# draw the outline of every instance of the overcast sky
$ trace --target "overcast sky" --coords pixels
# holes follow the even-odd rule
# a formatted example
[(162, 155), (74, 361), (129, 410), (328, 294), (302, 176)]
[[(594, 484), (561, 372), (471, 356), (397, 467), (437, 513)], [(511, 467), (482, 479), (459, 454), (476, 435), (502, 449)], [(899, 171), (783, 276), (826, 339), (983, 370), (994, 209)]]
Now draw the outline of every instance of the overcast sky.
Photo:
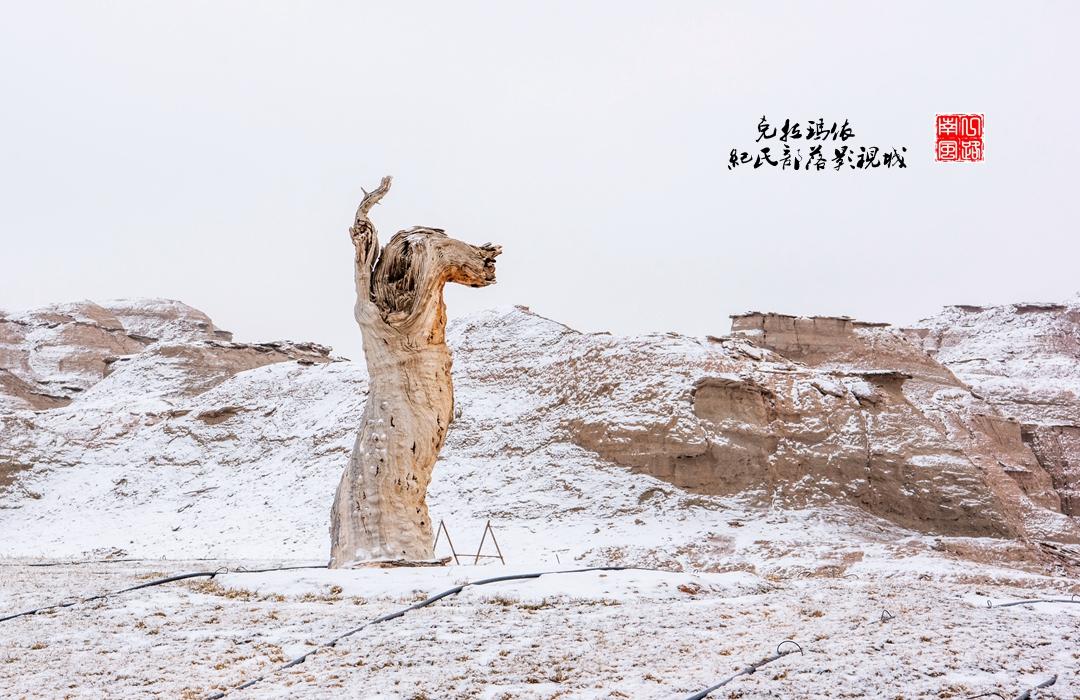
[[(394, 174), (393, 191), (372, 214), (384, 240), (402, 227), (434, 225), (467, 242), (503, 244), (495, 287), (447, 290), (450, 318), (484, 307), (519, 303), (584, 331), (726, 333), (729, 314), (754, 309), (907, 323), (949, 304), (1063, 299), (1079, 291), (1077, 218), (1078, 4), (1070, 2), (744, 3), (694, 2), (433, 3), (217, 2), (5, 2), (0, 32), (0, 307), (11, 310), (64, 300), (149, 296), (183, 299), (244, 340), (287, 338), (326, 342), (348, 357), (360, 357), (360, 334), (352, 319), (352, 249), (346, 232), (362, 190)], [(726, 168), (730, 148), (752, 149), (760, 117), (851, 121), (858, 145), (908, 148), (906, 169), (821, 173)], [(986, 114), (986, 161), (978, 165), (933, 163), (934, 115), (945, 111)]]

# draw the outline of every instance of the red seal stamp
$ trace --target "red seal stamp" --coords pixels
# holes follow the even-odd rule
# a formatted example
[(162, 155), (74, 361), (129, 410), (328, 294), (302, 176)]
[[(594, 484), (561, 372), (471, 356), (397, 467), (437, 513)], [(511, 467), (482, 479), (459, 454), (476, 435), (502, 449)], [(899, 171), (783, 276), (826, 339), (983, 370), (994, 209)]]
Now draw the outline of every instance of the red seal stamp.
[(984, 160), (984, 114), (948, 114), (936, 116), (936, 160), (940, 162), (975, 162)]

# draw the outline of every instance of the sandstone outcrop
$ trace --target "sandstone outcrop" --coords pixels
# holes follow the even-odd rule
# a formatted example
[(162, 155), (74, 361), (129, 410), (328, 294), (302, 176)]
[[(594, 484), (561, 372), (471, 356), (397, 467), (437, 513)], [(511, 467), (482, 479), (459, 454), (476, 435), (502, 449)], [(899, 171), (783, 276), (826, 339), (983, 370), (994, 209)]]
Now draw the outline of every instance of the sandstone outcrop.
[[(91, 302), (54, 305), (0, 319), (0, 483), (13, 481), (14, 475), (37, 464), (65, 463), (60, 446), (86, 450), (109, 447), (110, 437), (122, 439), (131, 435), (121, 426), (116, 435), (97, 434), (101, 442), (80, 444), (80, 429), (53, 430), (44, 426), (62, 414), (48, 414), (48, 410), (70, 406), (85, 417), (99, 415), (101, 428), (115, 420), (123, 427), (133, 415), (149, 420), (172, 409), (175, 399), (198, 395), (238, 373), (269, 364), (292, 360), (304, 364), (330, 362), (329, 348), (311, 343), (234, 343), (230, 333), (217, 329), (205, 314), (179, 302), (157, 299), (114, 301), (101, 305)], [(37, 429), (52, 437), (42, 449), (31, 449)]]
[(0, 382), (7, 388), (0, 397), (9, 408), (47, 408), (67, 403), (75, 396), (96, 384), (109, 373), (111, 363), (117, 358), (138, 353), (159, 340), (186, 343), (203, 340), (231, 340), (231, 334), (216, 329), (205, 314), (180, 302), (158, 299), (145, 300), (120, 300), (99, 304), (88, 301), (47, 306), (16, 315), (0, 316)]
[(1060, 498), (1063, 512), (1080, 516), (1080, 296), (1063, 303), (1027, 303), (986, 307), (965, 305), (948, 307), (939, 315), (922, 321), (907, 331), (908, 336), (922, 347), (1019, 429), (1022, 440), (1030, 447), (1040, 466), (1049, 475)]
[[(802, 319), (772, 314), (736, 316), (731, 337), (697, 338), (665, 333), (631, 337), (581, 333), (517, 306), (472, 314), (447, 326), (447, 342), (454, 354), (455, 415), (429, 491), (434, 517), (499, 518), (554, 537), (583, 511), (581, 528), (612, 508), (645, 522), (688, 523), (706, 509), (747, 508), (770, 520), (793, 508), (827, 512), (866, 532), (883, 533), (896, 526), (938, 535), (983, 535), (1069, 543), (1079, 541), (1077, 519), (1067, 515), (1070, 493), (1055, 476), (1053, 464), (1076, 465), (1067, 441), (1058, 453), (1038, 443), (1038, 430), (1072, 427), (1061, 391), (1045, 407), (1045, 424), (995, 401), (970, 378), (936, 348), (930, 328), (911, 331), (841, 319)], [(53, 551), (81, 551), (108, 543), (151, 554), (203, 556), (209, 540), (219, 553), (327, 552), (326, 511), (353, 444), (369, 388), (364, 365), (336, 359), (321, 345), (226, 342), (211, 324), (185, 339), (142, 325), (135, 334), (121, 320), (155, 315), (102, 305), (62, 318), (36, 312), (18, 317), (42, 319), (45, 340), (87, 331), (89, 355), (74, 347), (11, 334), (9, 321), (2, 352), (21, 363), (0, 380), (0, 525), (19, 542), (46, 542)], [(81, 391), (61, 390), (54, 374), (35, 372), (35, 353), (95, 359), (74, 364)], [(713, 562), (724, 542), (694, 541), (649, 556)], [(1049, 367), (1068, 365), (1068, 357), (1046, 351)], [(677, 540), (665, 529), (656, 531), (654, 542)], [(1034, 382), (1049, 370), (1025, 369)]]
[(102, 306), (114, 315), (129, 335), (153, 341), (184, 341), (209, 339), (231, 341), (233, 333), (217, 328), (208, 315), (179, 301), (164, 299), (123, 299), (103, 302)]
[[(581, 414), (566, 422), (574, 440), (607, 458), (697, 492), (755, 494), (760, 501), (797, 505), (839, 498), (911, 528), (954, 534), (1046, 535), (1075, 528), (1059, 511), (1061, 503), (1045, 472), (1021, 440), (1019, 429), (975, 396), (947, 370), (893, 328), (838, 318), (797, 318), (775, 314), (748, 314), (734, 318), (733, 337), (707, 343), (661, 336), (635, 340), (582, 336), (581, 359), (575, 358), (574, 376), (554, 385), (566, 385)], [(646, 395), (640, 392), (650, 374), (658, 386)], [(635, 388), (636, 396), (619, 396), (626, 384)]]
[[(1032, 523), (1043, 523), (1047, 512), (1061, 512), (1061, 500), (1051, 478), (1022, 439), (1019, 424), (974, 393), (945, 366), (935, 360), (905, 332), (884, 324), (864, 323), (842, 318), (800, 318), (782, 315), (750, 313), (733, 318), (733, 331), (777, 352), (834, 375), (859, 375), (880, 385), (882, 377), (893, 376), (893, 391), (885, 394), (891, 400), (872, 408), (880, 414), (884, 405), (907, 416), (887, 427), (881, 436), (900, 451), (890, 453), (888, 459), (913, 464), (926, 460), (943, 460), (945, 453), (939, 450), (946, 444), (951, 447), (951, 459), (940, 464), (962, 465), (965, 477), (978, 480), (993, 494), (1010, 532), (1016, 535), (1040, 535), (1041, 525), (1032, 529)], [(932, 439), (921, 446), (910, 442), (911, 437), (921, 433)]]

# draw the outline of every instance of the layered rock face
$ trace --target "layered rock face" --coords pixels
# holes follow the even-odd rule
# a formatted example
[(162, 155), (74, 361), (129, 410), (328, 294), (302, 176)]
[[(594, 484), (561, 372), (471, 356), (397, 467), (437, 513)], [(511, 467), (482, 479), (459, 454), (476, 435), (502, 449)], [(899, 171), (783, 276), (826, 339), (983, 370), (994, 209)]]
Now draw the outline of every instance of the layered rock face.
[[(76, 429), (54, 431), (46, 426), (51, 419), (60, 419), (63, 413), (48, 414), (49, 409), (72, 408), (71, 414), (94, 414), (119, 419), (131, 410), (152, 415), (169, 408), (171, 398), (198, 395), (239, 372), (289, 359), (309, 363), (329, 361), (329, 349), (315, 344), (270, 343), (248, 344), (230, 342), (231, 334), (216, 328), (204, 313), (177, 301), (152, 299), (60, 304), (0, 318), (0, 470), (0, 486), (11, 482), (17, 473), (36, 464), (65, 463), (58, 448), (80, 432)], [(42, 433), (52, 435), (51, 449), (39, 450), (30, 447)], [(103, 437), (99, 446), (104, 447), (110, 442)]]
[[(670, 333), (630, 337), (581, 333), (518, 307), (477, 313), (449, 325), (446, 339), (454, 354), (455, 416), (429, 491), (434, 517), (502, 518), (557, 539), (560, 527), (593, 527), (608, 509), (678, 523), (704, 508), (750, 507), (767, 520), (776, 509), (844, 509), (876, 528), (886, 521), (924, 533), (1080, 541), (1077, 520), (1061, 513), (1060, 487), (1024, 438), (1029, 429), (922, 349), (926, 335), (848, 320), (749, 314), (735, 318), (730, 338), (693, 338)], [(15, 380), (0, 387), (7, 401), (0, 410), (0, 465), (8, 465), (0, 487), (0, 528), (58, 551), (77, 551), (120, 538), (147, 552), (203, 556), (212, 541), (216, 551), (268, 556), (280, 551), (309, 552), (328, 547), (326, 514), (363, 410), (368, 381), (362, 364), (332, 358), (323, 346), (293, 343), (245, 344), (226, 341), (205, 315), (171, 303), (130, 302), (28, 314), (5, 320), (4, 365)], [(669, 541), (682, 552), (715, 547), (694, 534), (694, 542)], [(73, 511), (81, 514), (77, 528), (68, 527)]]
[[(773, 314), (749, 314), (734, 318), (732, 339), (715, 339), (668, 360), (674, 341), (611, 340), (612, 349), (584, 353), (596, 365), (567, 383), (580, 392), (595, 377), (596, 392), (618, 397), (624, 367), (634, 367), (640, 375), (627, 383), (639, 392), (646, 375), (661, 375), (654, 394), (597, 402), (567, 424), (578, 442), (608, 458), (698, 492), (756, 494), (761, 501), (794, 505), (838, 498), (909, 527), (943, 533), (1033, 535), (1073, 532), (1076, 525), (1060, 515), (1060, 502), (1048, 476), (1021, 439), (1019, 426), (1003, 417), (896, 329), (837, 318), (798, 318)], [(596, 361), (605, 354), (630, 355), (606, 364)], [(624, 418), (628, 406), (634, 406), (634, 420)], [(605, 343), (591, 336), (581, 343)], [(661, 401), (654, 400), (666, 388), (668, 395)]]
[(119, 357), (136, 353), (157, 342), (184, 344), (214, 340), (231, 341), (231, 334), (216, 328), (205, 314), (187, 305), (172, 300), (151, 299), (147, 300), (119, 300), (98, 304), (90, 301), (54, 305), (11, 316), (0, 315), (0, 384), (5, 388), (0, 393), (0, 405), (10, 409), (24, 408), (43, 409), (66, 405), (75, 396), (93, 386), (110, 372), (109, 363)]
[(0, 318), (0, 375), (9, 391), (4, 393), (3, 399), (9, 408), (48, 408), (67, 404), (72, 397), (92, 386), (106, 374), (108, 358), (140, 351), (148, 344), (130, 336), (115, 316), (101, 305), (89, 303), (54, 305), (19, 315)]
[[(735, 319), (733, 337), (697, 339), (670, 334), (628, 338), (578, 333), (549, 322), (551, 332), (522, 334), (515, 323), (481, 333), (492, 341), (456, 348), (463, 375), (481, 370), (482, 378), (542, 402), (536, 413), (571, 441), (615, 463), (663, 479), (689, 491), (706, 494), (739, 494), (761, 503), (794, 507), (844, 501), (908, 527), (937, 533), (1077, 538), (1077, 523), (1061, 514), (1059, 496), (1021, 437), (1018, 425), (975, 396), (949, 371), (895, 329), (843, 319), (798, 319), (771, 314), (750, 314)], [(473, 321), (465, 321), (458, 330), (467, 334)]]
[[(884, 394), (887, 400), (873, 407), (879, 417), (878, 447), (870, 447), (870, 462), (913, 464), (929, 461), (945, 466), (937, 478), (953, 471), (980, 482), (994, 497), (1011, 533), (1037, 535), (1039, 527), (1031, 524), (1045, 520), (1045, 512), (1059, 513), (1062, 501), (1051, 478), (1022, 439), (1020, 424), (972, 391), (945, 366), (935, 360), (906, 332), (881, 324), (864, 323), (843, 318), (799, 317), (752, 313), (733, 318), (732, 332), (833, 376), (857, 375), (877, 384), (887, 383), (893, 390)], [(921, 433), (927, 440), (917, 445), (911, 438)]]
[(1023, 441), (1030, 447), (1042, 469), (1049, 474), (1060, 497), (1063, 512), (1080, 516), (1080, 296), (1063, 303), (1029, 303), (990, 307), (954, 306), (906, 331), (909, 337), (950, 370), (976, 393), (1019, 427)]

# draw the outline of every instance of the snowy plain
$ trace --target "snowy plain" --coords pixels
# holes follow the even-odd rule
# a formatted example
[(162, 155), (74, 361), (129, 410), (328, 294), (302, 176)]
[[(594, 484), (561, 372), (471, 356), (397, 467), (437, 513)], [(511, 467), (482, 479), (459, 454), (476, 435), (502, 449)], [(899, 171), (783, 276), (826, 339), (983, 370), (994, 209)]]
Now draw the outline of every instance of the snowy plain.
[[(924, 565), (901, 571), (871, 566), (845, 576), (819, 576), (793, 569), (791, 577), (762, 577), (746, 572), (708, 574), (629, 571), (555, 574), (533, 580), (476, 587), (355, 634), (290, 669), (274, 672), (290, 659), (372, 619), (469, 580), (520, 570), (499, 565), (408, 570), (240, 572), (164, 585), (2, 623), (0, 690), (5, 697), (200, 697), (263, 676), (253, 687), (228, 692), (227, 697), (474, 698), (680, 698), (709, 686), (770, 655), (783, 640), (795, 640), (802, 648), (726, 685), (710, 697), (964, 698), (991, 691), (1011, 698), (1058, 673), (1058, 681), (1037, 698), (1076, 698), (1080, 692), (1075, 670), (1080, 660), (1080, 607), (1064, 603), (991, 608), (985, 604), (1050, 595), (1067, 596), (1075, 581), (972, 571), (926, 575)], [(5, 608), (114, 588), (173, 572), (207, 570), (221, 562), (145, 562), (29, 567), (5, 561)], [(242, 562), (250, 568), (278, 562)]]

